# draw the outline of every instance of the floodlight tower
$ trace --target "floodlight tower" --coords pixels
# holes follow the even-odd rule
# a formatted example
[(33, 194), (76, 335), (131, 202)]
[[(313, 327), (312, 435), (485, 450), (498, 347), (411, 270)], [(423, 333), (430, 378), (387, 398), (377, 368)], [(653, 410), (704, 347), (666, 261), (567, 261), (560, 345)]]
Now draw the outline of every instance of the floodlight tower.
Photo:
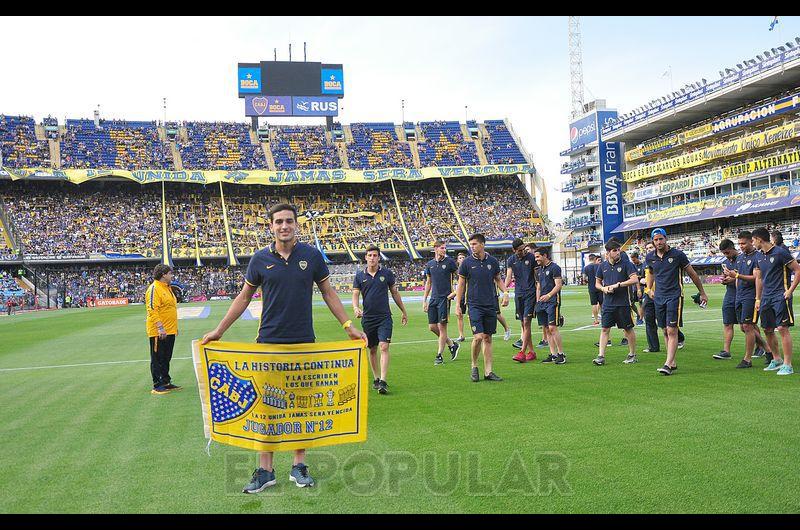
[(584, 113), (584, 91), (582, 61), (581, 40), (580, 17), (576, 16), (568, 16), (569, 44), (570, 80), (571, 104), (571, 118), (573, 119)]

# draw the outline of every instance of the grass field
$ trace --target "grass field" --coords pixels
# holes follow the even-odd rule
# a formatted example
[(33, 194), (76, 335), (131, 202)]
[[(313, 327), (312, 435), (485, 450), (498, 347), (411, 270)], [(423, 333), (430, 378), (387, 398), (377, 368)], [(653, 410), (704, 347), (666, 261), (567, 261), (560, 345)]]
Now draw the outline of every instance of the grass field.
[[(566, 366), (513, 363), (514, 349), (497, 335), (495, 370), (506, 381), (470, 383), (468, 341), (457, 360), (434, 368), (435, 345), (419, 301), (407, 301), (412, 320), (404, 329), (396, 316), (389, 396), (370, 395), (368, 442), (309, 451), (307, 462), (319, 486), (300, 490), (288, 481), (290, 454), (276, 455), (278, 485), (252, 497), (239, 493), (255, 466), (254, 454), (216, 444), (207, 457), (198, 394), (190, 357), (190, 341), (216, 325), (229, 303), (213, 302), (209, 319), (182, 321), (172, 366), (172, 379), (186, 389), (164, 396), (151, 396), (143, 307), (73, 310), (0, 317), (0, 393), (4, 414), (0, 435), (3, 463), (0, 467), (0, 512), (501, 512), (798, 512), (800, 483), (800, 375), (782, 378), (762, 371), (761, 359), (749, 370), (734, 370), (743, 350), (743, 336), (737, 329), (732, 361), (713, 361), (711, 355), (721, 349), (721, 288), (712, 285), (708, 311), (690, 304), (684, 315), (687, 345), (678, 355), (679, 370), (672, 378), (656, 374), (665, 354), (640, 354), (639, 364), (622, 365), (627, 348), (618, 346), (622, 333), (614, 330), (606, 367), (592, 366), (599, 329), (579, 329), (592, 323), (586, 289), (568, 288), (564, 296)], [(317, 340), (344, 340), (345, 336), (324, 305), (315, 308)], [(252, 341), (258, 323), (240, 320), (226, 335), (225, 340)], [(637, 349), (646, 348), (643, 328), (639, 327)], [(514, 311), (508, 306), (503, 313), (512, 321)]]

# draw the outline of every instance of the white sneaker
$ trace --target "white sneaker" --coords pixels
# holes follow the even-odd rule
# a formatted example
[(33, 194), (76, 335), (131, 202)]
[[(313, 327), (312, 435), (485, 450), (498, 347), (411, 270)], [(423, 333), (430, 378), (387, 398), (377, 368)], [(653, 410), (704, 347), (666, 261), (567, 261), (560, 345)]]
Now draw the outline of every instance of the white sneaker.
[(511, 331), (510, 328), (506, 330), (504, 334), (504, 341), (506, 341), (510, 340), (511, 335)]

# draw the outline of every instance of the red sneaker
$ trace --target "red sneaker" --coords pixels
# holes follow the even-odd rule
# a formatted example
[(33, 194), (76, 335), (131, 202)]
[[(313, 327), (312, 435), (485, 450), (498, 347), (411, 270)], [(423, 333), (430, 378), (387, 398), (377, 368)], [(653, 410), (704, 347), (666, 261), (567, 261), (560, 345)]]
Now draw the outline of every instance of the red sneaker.
[(526, 362), (528, 362), (533, 361), (537, 359), (536, 353), (533, 351), (531, 351), (531, 352), (527, 354), (525, 358)]
[(526, 356), (524, 352), (523, 351), (519, 351), (512, 359), (515, 361), (522, 363), (526, 362)]

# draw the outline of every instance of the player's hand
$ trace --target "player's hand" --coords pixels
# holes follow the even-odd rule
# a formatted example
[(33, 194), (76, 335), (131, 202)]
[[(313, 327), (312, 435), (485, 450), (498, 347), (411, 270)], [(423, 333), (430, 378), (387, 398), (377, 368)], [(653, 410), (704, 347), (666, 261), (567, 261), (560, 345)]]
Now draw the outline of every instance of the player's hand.
[(428, 301), (424, 301), (423, 304), (423, 312), (427, 312), (428, 310), (429, 305)]
[(784, 298), (785, 300), (789, 300), (792, 297), (793, 293), (792, 291), (788, 290), (787, 289), (784, 293)]
[(167, 336), (166, 332), (162, 332), (164, 331), (160, 332), (159, 333), (158, 338), (161, 340), (165, 340)]
[(704, 292), (700, 294), (701, 306), (702, 307), (703, 307), (707, 306), (708, 302), (708, 297), (706, 293)]
[(509, 303), (509, 297), (508, 293), (505, 293), (502, 300), (501, 305), (503, 307), (507, 307)]
[(546, 302), (550, 300), (550, 298), (551, 298), (549, 294), (544, 294), (546, 295), (542, 295), (539, 300), (541, 302)]
[(361, 308), (359, 307), (355, 307), (354, 309), (354, 313), (356, 318), (362, 318), (363, 314), (363, 312)]
[(760, 311), (760, 307), (761, 303), (760, 300), (757, 299), (755, 302), (755, 306), (754, 304), (755, 310), (756, 312)]
[(460, 304), (457, 304), (456, 309), (456, 316), (459, 317), (463, 317), (463, 312)]
[(365, 333), (354, 326), (350, 324), (350, 326), (346, 328), (346, 331), (351, 340), (361, 340), (367, 343), (367, 337)]
[(216, 329), (212, 331), (205, 334), (199, 344), (204, 345), (212, 341), (217, 341), (221, 339), (223, 334)]
[(456, 294), (455, 292), (451, 292), (453, 293), (449, 294), (447, 298), (450, 300), (454, 300), (456, 296)]
[(403, 326), (407, 325), (408, 321), (408, 317), (406, 313), (403, 313), (401, 319), (401, 323)]

